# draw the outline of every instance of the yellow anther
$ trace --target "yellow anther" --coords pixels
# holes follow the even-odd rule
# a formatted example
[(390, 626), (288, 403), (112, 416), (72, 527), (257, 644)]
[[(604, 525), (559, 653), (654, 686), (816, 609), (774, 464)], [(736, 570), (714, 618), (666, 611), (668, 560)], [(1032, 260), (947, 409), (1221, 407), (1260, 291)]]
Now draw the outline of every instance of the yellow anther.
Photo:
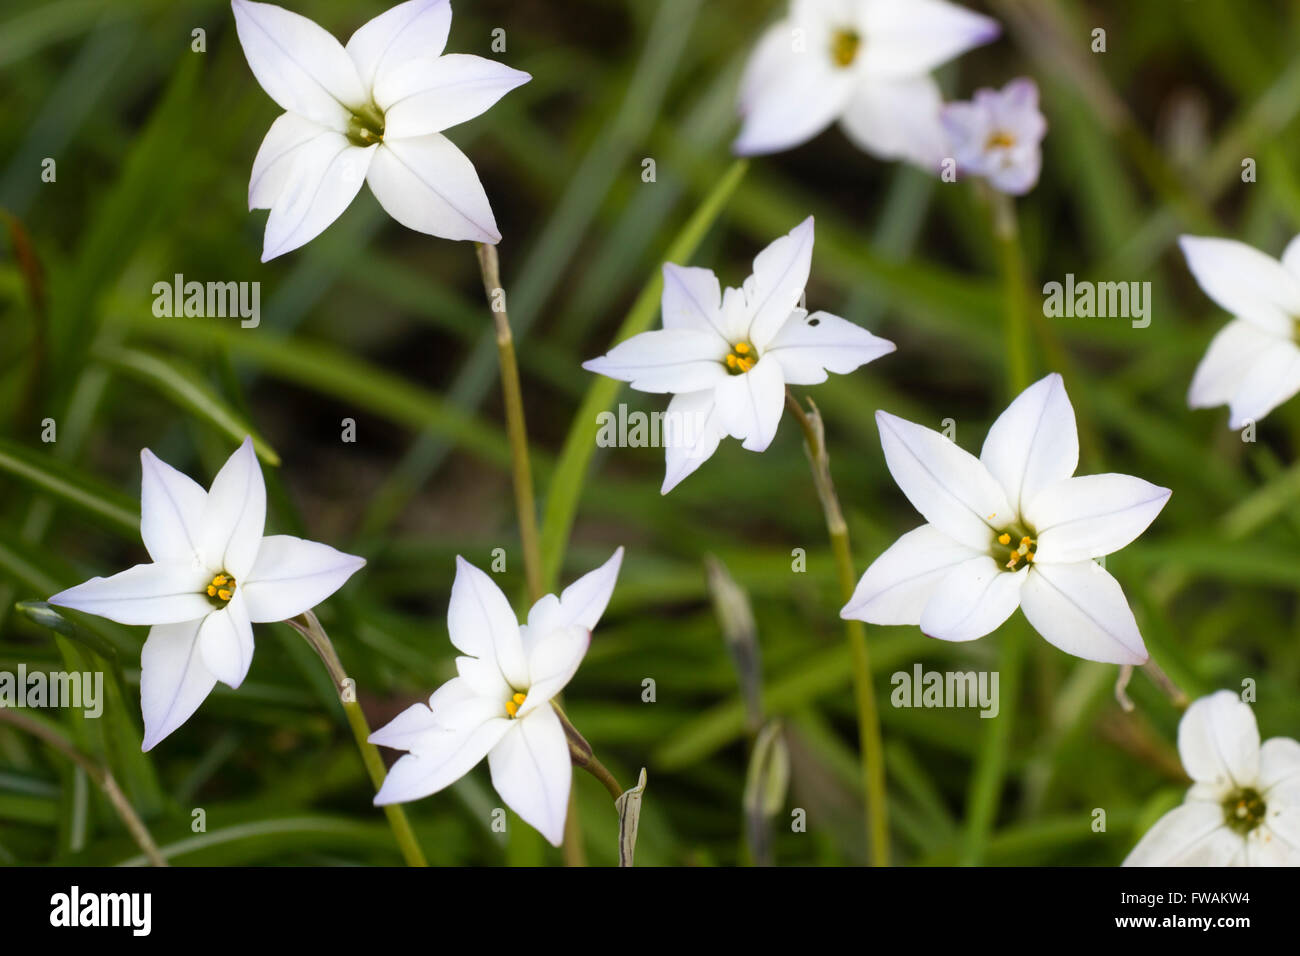
[(737, 369), (738, 359), (737, 355), (729, 353), (726, 357), (726, 365), (731, 369)]
[(752, 346), (745, 342), (739, 342), (733, 348), (734, 352), (740, 355), (748, 354), (752, 350)]
[(852, 65), (858, 55), (862, 41), (862, 37), (857, 31), (849, 29), (840, 29), (835, 32), (832, 38), (831, 51), (832, 58), (839, 67), (844, 68)]
[(505, 705), (508, 715), (513, 719), (517, 714), (519, 709), (526, 700), (526, 694), (521, 692), (516, 692), (512, 697)]
[(228, 602), (232, 596), (232, 592), (228, 589), (223, 588), (218, 590), (217, 595), (220, 600)]
[(986, 149), (1007, 148), (1013, 148), (1016, 144), (1016, 140), (1014, 136), (1004, 131), (999, 131), (992, 134), (988, 139), (986, 143)]
[(1006, 546), (1010, 544), (1011, 539), (1009, 534), (1004, 532), (998, 536), (998, 542), (1002, 545)]
[(1021, 555), (1017, 552), (1012, 552), (1008, 561), (1006, 567), (1010, 569), (1014, 569)]
[(1021, 538), (1020, 544), (1022, 548), (1030, 546), (1033, 543), (1031, 538), (1027, 536)]
[(745, 373), (751, 370), (757, 362), (754, 346), (744, 340), (733, 345), (731, 350), (724, 359), (724, 363), (731, 374), (736, 375)]
[(204, 590), (208, 597), (222, 604), (228, 603), (232, 598), (236, 588), (236, 582), (232, 575), (222, 572), (214, 576)]

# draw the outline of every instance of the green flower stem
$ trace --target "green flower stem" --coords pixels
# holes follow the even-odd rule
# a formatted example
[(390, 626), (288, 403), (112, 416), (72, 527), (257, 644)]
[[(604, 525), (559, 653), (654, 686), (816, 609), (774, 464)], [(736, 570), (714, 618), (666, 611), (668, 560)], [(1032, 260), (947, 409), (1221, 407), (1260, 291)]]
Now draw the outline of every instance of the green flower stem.
[[(335, 686), (367, 772), (376, 791), (382, 786), (387, 771), (377, 748), (369, 740), (370, 728), (355, 694), (355, 686), (344, 670), (332, 643), (313, 612), (309, 611), (286, 622), (304, 637), (321, 658)], [(425, 867), (427, 863), (403, 807), (399, 804), (391, 804), (383, 808), (397, 843), (408, 866)]]
[(1006, 363), (1007, 382), (1011, 396), (1017, 396), (1031, 384), (1028, 345), (1029, 319), (1025, 292), (1027, 281), (1027, 269), (1020, 244), (1018, 224), (1013, 200), (1005, 194), (986, 188), (986, 198), (989, 208), (992, 230), (1004, 292), (1004, 344)]
[[(867, 830), (869, 837), (869, 858), (873, 866), (888, 866), (890, 862), (888, 817), (883, 746), (867, 645), (865, 624), (857, 620), (845, 620), (845, 630), (851, 651), (861, 755)], [(810, 412), (806, 412), (788, 389), (785, 402), (803, 430), (815, 485), (822, 505), (832, 548), (837, 566), (842, 601), (847, 602), (851, 599), (857, 580), (853, 565), (848, 529), (832, 482), (822, 420), (814, 403), (809, 399)]]
[(602, 783), (616, 802), (624, 792), (614, 776), (595, 756), (590, 745), (570, 721), (558, 703), (552, 701), (552, 705), (561, 722), (568, 742), (571, 759), (574, 765), (585, 770)]

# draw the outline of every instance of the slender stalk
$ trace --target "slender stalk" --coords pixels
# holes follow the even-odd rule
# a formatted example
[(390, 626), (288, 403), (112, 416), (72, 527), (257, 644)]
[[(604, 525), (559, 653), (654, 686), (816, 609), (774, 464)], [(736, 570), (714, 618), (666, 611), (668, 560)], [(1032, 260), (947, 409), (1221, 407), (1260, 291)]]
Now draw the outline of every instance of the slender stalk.
[(135, 841), (153, 866), (165, 868), (169, 865), (161, 853), (144, 823), (134, 809), (109, 770), (78, 750), (58, 732), (31, 718), (7, 708), (0, 708), (0, 722), (6, 722), (64, 754), (82, 769), (101, 788)]
[[(888, 866), (890, 861), (884, 754), (867, 644), (865, 626), (862, 621), (846, 619), (845, 630), (851, 651), (861, 755), (867, 829), (869, 836), (869, 857), (873, 866)], [(809, 399), (810, 414), (806, 412), (788, 389), (785, 402), (803, 431), (815, 486), (823, 508), (831, 545), (837, 567), (842, 602), (851, 600), (857, 580), (853, 565), (848, 529), (832, 481), (822, 419), (814, 403)]]
[(566, 736), (573, 765), (585, 770), (601, 782), (616, 802), (625, 793), (614, 776), (595, 756), (590, 745), (570, 721), (560, 706), (553, 701), (552, 704), (560, 720)]
[[(367, 772), (376, 791), (382, 786), (386, 771), (385, 766), (377, 748), (369, 740), (370, 728), (355, 693), (355, 684), (346, 674), (331, 641), (313, 612), (309, 611), (286, 622), (304, 637), (321, 658), (335, 686)], [(408, 866), (425, 867), (427, 862), (403, 808), (400, 804), (390, 804), (383, 808), (397, 843)]]
[(1004, 341), (1007, 381), (1011, 396), (1019, 395), (1031, 383), (1028, 349), (1028, 312), (1025, 294), (1027, 270), (1020, 244), (1018, 225), (1013, 201), (1006, 195), (987, 188), (985, 195), (990, 211), (992, 232), (1004, 288)]

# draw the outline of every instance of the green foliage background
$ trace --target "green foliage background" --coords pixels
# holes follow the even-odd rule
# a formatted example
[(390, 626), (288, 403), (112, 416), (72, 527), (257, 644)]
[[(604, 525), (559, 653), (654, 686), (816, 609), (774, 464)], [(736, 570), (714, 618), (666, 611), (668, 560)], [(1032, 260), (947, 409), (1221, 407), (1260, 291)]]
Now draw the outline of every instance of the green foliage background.
[[(14, 606), (144, 559), (137, 531), (140, 447), (207, 482), (246, 430), (259, 436), (272, 507), (267, 531), (299, 533), (365, 556), (369, 566), (319, 611), (376, 727), (453, 673), (444, 614), (456, 552), (483, 566), (505, 547), (508, 594), (523, 590), (491, 331), (471, 245), (431, 240), (392, 223), (366, 191), (322, 238), (265, 266), (258, 263), (265, 214), (246, 212), (251, 158), (277, 110), (247, 70), (227, 4), (218, 0), (7, 0), (0, 15), (0, 205), (6, 212), (0, 285), (0, 668), (104, 669), (114, 690), (104, 720), (36, 713), (110, 768), (175, 864), (400, 863), (324, 670), (287, 626), (261, 625), (251, 675), (238, 693), (220, 687), (185, 726), (147, 756), (139, 754), (139, 651), (145, 631), (74, 614), (57, 634)], [(507, 61), (535, 79), (451, 136), (475, 161), (506, 237), (499, 250), (520, 354), (542, 516), (581, 474), (555, 473), (568, 435), (579, 446), (595, 424), (578, 406), (595, 382), (577, 363), (604, 351), (677, 239), (734, 286), (757, 250), (811, 212), (818, 218), (810, 301), (898, 342), (897, 354), (811, 391), (827, 419), (833, 472), (850, 523), (858, 571), (918, 519), (885, 471), (872, 414), (879, 407), (935, 427), (953, 418), (958, 442), (973, 451), (1009, 396), (1002, 336), (1003, 300), (983, 212), (969, 189), (861, 155), (836, 130), (791, 153), (756, 160), (699, 236), (682, 228), (729, 171), (735, 88), (746, 54), (784, 0), (457, 0), (449, 50), (487, 55), (493, 27), (507, 29)], [(1188, 412), (1184, 396), (1199, 355), (1225, 318), (1193, 284), (1174, 242), (1181, 232), (1233, 236), (1276, 255), (1300, 226), (1300, 5), (1262, 0), (990, 0), (1007, 35), (940, 74), (951, 98), (1028, 73), (1039, 81), (1049, 125), (1042, 182), (1019, 206), (1032, 286), (1063, 277), (1152, 282), (1153, 323), (1140, 330), (1119, 319), (1033, 319), (1033, 375), (1062, 371), (1084, 435), (1081, 474), (1120, 470), (1175, 489), (1169, 506), (1142, 540), (1110, 559), (1155, 658), (1193, 696), (1255, 680), (1262, 734), (1300, 736), (1296, 591), (1300, 586), (1300, 402), (1273, 412), (1250, 444), (1226, 429), (1225, 411)], [(625, 543), (629, 552), (614, 600), (565, 699), (569, 714), (624, 785), (650, 772), (637, 856), (641, 864), (748, 863), (741, 795), (750, 751), (740, 687), (707, 592), (703, 556), (717, 555), (752, 597), (768, 715), (782, 718), (793, 782), (774, 829), (777, 863), (840, 864), (865, 860), (850, 681), (832, 564), (797, 428), (789, 419), (761, 457), (730, 443), (668, 498), (660, 497), (661, 450), (596, 449), (559, 577), (565, 584)], [(1186, 786), (1173, 745), (1178, 713), (1141, 674), (1133, 680), (1134, 714), (1121, 713), (1112, 692), (1116, 669), (1066, 657), (1016, 619), (973, 645), (945, 645), (907, 627), (869, 629), (887, 750), (896, 863), (1115, 864)], [(110, 864), (142, 858), (99, 791), (57, 752), (0, 725), (0, 862)], [(482, 767), (446, 792), (407, 808), (431, 863), (559, 862), (560, 856), (514, 818), (505, 836), (488, 825), (498, 801)], [(1001, 671), (1002, 715), (889, 707), (890, 673), (924, 668)], [(189, 279), (262, 282), (262, 326), (242, 330), (234, 320), (153, 318), (151, 285), (178, 273)], [(604, 790), (580, 773), (575, 784), (590, 861), (614, 861), (616, 820)], [(342, 38), (387, 6), (386, 0), (290, 2)], [(631, 409), (661, 410), (661, 398), (619, 390)], [(792, 808), (807, 810), (808, 833), (789, 832)], [(1107, 53), (1089, 51), (1093, 27), (1107, 29)], [(791, 573), (792, 548), (807, 550), (807, 573)], [(57, 159), (57, 183), (40, 181), (43, 158)], [(194, 28), (207, 30), (207, 53), (190, 52)], [(351, 417), (359, 440), (342, 444), (340, 420)], [(1258, 162), (1258, 182), (1241, 182), (1245, 157)], [(40, 441), (44, 418), (57, 421), (57, 443)], [(543, 527), (558, 561), (563, 528)], [(657, 182), (642, 182), (644, 158), (656, 159)], [(642, 702), (643, 679), (656, 681), (656, 703)], [(205, 810), (206, 833), (192, 832), (193, 809)]]

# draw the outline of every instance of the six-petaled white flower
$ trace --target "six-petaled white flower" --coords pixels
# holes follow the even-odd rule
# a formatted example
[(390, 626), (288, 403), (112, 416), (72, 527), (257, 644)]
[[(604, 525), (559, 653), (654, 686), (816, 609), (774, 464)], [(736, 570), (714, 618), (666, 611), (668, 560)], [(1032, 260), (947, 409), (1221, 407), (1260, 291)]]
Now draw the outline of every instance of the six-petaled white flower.
[(376, 17), (355, 32), (345, 47), (312, 20), (271, 4), (232, 0), (238, 35), (250, 67), (261, 86), (286, 112), (274, 122), (255, 158), (249, 190), (249, 208), (269, 208), (262, 259), (266, 261), (310, 242), (342, 214), (365, 181), (388, 214), (408, 228), (443, 238), (496, 243), (500, 239), (492, 209), (472, 163), (442, 132), (482, 113), (510, 91), (531, 79), (529, 75), (483, 57), (443, 53), (451, 22), (450, 0), (409, 0)]
[(1276, 737), (1262, 743), (1253, 710), (1232, 692), (1225, 690), (1194, 701), (1183, 716), (1178, 729), (1178, 747), (1184, 769), (1194, 782), (1182, 804), (1159, 819), (1139, 842), (1124, 862), (1124, 866), (1300, 866), (1300, 743), (1293, 739)]
[(571, 759), (565, 732), (551, 701), (567, 686), (588, 649), (592, 632), (610, 599), (623, 557), (622, 547), (603, 565), (572, 584), (558, 597), (548, 593), (532, 606), (525, 625), (520, 626), (504, 594), (488, 575), (459, 557), (447, 615), (451, 643), (466, 656), (456, 658), (457, 676), (436, 690), (426, 703), (414, 704), (369, 737), (373, 743), (409, 752), (392, 766), (374, 802), (379, 805), (410, 801), (438, 792), (468, 772), (486, 756), (494, 788), (509, 807), (556, 846), (562, 842), (572, 776)]
[(939, 433), (880, 411), (876, 415), (888, 468), (904, 494), (928, 523), (904, 535), (868, 568), (841, 616), (884, 625), (919, 625), (926, 635), (950, 641), (972, 641), (997, 629), (1019, 606), (1033, 627), (1049, 642), (1077, 657), (1110, 663), (1141, 664), (1148, 656), (1131, 610), (1116, 580), (1093, 560), (1124, 547), (1143, 532), (1167, 502), (1170, 491), (1130, 476), (1113, 474), (1073, 477), (1079, 454), (1075, 417), (1060, 376), (1052, 373), (1023, 392), (992, 425), (978, 459)]
[(740, 439), (746, 449), (761, 452), (772, 442), (778, 427), (787, 386), (824, 383), (830, 372), (845, 374), (895, 349), (894, 344), (825, 311), (810, 314), (800, 305), (809, 276), (814, 235), (811, 216), (788, 234), (776, 240), (754, 258), (753, 272), (740, 289), (723, 289), (712, 270), (664, 264), (663, 328), (633, 336), (602, 357), (583, 363), (586, 369), (630, 383), (634, 389), (654, 393), (674, 393), (664, 420), (675, 425), (666, 445), (667, 471), (661, 490), (664, 495), (711, 456), (724, 436)]
[(930, 71), (963, 52), (997, 38), (1001, 30), (997, 22), (942, 0), (793, 0), (789, 16), (767, 29), (748, 63), (742, 82), (739, 105), (743, 126), (733, 148), (741, 156), (775, 152), (807, 142), (838, 119), (848, 137), (864, 150), (883, 159), (904, 159), (935, 170), (945, 151), (939, 117), (943, 99)]
[(1038, 107), (1039, 95), (1037, 85), (1029, 77), (1010, 81), (1002, 90), (981, 89), (976, 92), (972, 101), (952, 103), (943, 108), (941, 119), (959, 175), (982, 177), (996, 190), (1012, 195), (1024, 195), (1038, 182), (1042, 162), (1041, 143), (1047, 129), (1046, 121)]
[(143, 750), (149, 750), (187, 720), (219, 681), (237, 689), (248, 672), (254, 649), (252, 624), (285, 620), (310, 609), (338, 590), (365, 562), (326, 545), (286, 535), (263, 536), (266, 508), (265, 484), (250, 438), (245, 440), (217, 473), (209, 492), (146, 449), (142, 451), (141, 536), (152, 563), (140, 564), (107, 578), (98, 577), (52, 596), (49, 602), (130, 625), (153, 625), (142, 651), (141, 698), (145, 729)]
[(1203, 291), (1235, 318), (1216, 335), (1196, 371), (1187, 397), (1190, 408), (1204, 408), (1228, 404), (1230, 411), (1229, 428), (1238, 429), (1260, 419), (1300, 391), (1300, 348), (1296, 341), (1300, 323), (1300, 235), (1289, 243), (1279, 261), (1241, 242), (1217, 238), (1181, 236), (1180, 243), (1190, 269)]

